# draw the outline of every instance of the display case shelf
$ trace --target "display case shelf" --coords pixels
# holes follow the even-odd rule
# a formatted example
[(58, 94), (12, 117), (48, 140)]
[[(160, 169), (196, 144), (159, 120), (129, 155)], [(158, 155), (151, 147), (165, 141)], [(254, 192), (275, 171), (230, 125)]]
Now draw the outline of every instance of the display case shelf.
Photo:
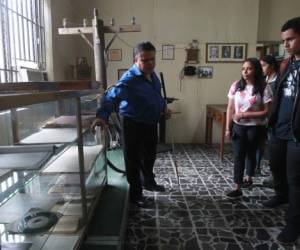
[[(105, 131), (98, 131), (97, 138), (88, 132), (88, 125), (82, 123), (82, 103), (86, 104), (89, 96), (98, 96), (102, 92), (98, 89), (82, 89), (39, 92), (20, 88), (18, 84), (18, 92), (0, 90), (0, 111), (10, 113), (12, 122), (13, 144), (0, 147), (0, 172), (1, 176), (0, 197), (0, 231), (2, 244), (9, 246), (18, 245), (24, 249), (48, 249), (50, 245), (58, 249), (76, 249), (80, 244), (102, 189), (107, 184)], [(70, 116), (61, 112), (61, 102), (68, 100), (69, 110), (75, 111), (70, 127), (43, 128), (43, 126), (35, 128), (35, 132), (24, 137), (20, 136), (20, 127), (25, 126), (15, 110), (19, 108), (30, 108), (41, 103), (50, 103), (57, 106), (54, 114), (49, 114), (49, 118), (59, 116)], [(26, 213), (33, 208), (40, 208), (60, 215), (58, 222), (48, 230), (32, 234), (12, 233), (11, 228), (17, 225)], [(42, 148), (51, 150), (46, 151), (45, 156), (41, 156)], [(35, 159), (35, 165), (30, 164), (31, 159)], [(40, 158), (36, 158), (36, 150)], [(45, 123), (49, 122), (48, 118)]]

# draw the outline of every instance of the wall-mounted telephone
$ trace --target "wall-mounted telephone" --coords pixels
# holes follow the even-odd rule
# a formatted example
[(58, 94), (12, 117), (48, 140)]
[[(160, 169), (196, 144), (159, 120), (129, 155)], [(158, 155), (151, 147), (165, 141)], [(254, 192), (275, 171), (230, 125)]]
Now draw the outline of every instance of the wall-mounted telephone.
[(185, 66), (184, 69), (184, 75), (187, 76), (192, 76), (196, 74), (196, 67), (194, 66)]

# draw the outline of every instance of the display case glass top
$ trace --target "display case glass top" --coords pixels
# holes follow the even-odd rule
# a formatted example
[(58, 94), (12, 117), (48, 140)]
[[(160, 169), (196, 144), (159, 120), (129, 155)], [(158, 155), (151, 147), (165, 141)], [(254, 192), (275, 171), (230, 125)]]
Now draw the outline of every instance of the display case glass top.
[(0, 94), (0, 122), (8, 133), (7, 138), (2, 139), (0, 149), (0, 229), (2, 246), (15, 246), (20, 245), (21, 249), (45, 249), (53, 243), (66, 249), (73, 249), (78, 243), (86, 227), (96, 202), (107, 179), (104, 131), (98, 131), (95, 135), (90, 132), (89, 127), (94, 118), (99, 90), (69, 90), (29, 93), (18, 93)]

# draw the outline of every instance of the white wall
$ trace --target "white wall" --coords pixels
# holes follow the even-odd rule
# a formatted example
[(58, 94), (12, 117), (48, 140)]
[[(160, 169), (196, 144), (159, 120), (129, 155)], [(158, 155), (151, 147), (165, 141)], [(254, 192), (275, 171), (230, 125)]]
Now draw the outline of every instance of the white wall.
[(75, 64), (76, 46), (75, 48), (76, 40), (79, 40), (79, 37), (66, 36), (62, 36), (58, 34), (58, 28), (62, 27), (62, 20), (65, 16), (70, 20), (74, 20), (74, 13), (77, 11), (74, 8), (72, 0), (46, 0), (45, 3), (46, 11), (45, 15), (46, 45), (46, 58), (47, 70), (49, 74), (49, 80), (53, 80), (57, 81), (66, 79), (69, 72), (69, 65)]
[(280, 34), (280, 30), (282, 25), (289, 19), (295, 17), (300, 16), (300, 0), (289, 0), (285, 1), (279, 0), (261, 0), (260, 3), (259, 24), (258, 35), (258, 41), (281, 41)]
[[(111, 17), (115, 18), (117, 24), (129, 24), (131, 16), (135, 16), (137, 24), (141, 24), (142, 32), (136, 33), (120, 34), (120, 37), (133, 46), (138, 42), (144, 40), (149, 40), (153, 42), (159, 51), (164, 43), (176, 45), (175, 60), (161, 61), (161, 51), (157, 52), (157, 72), (163, 71), (165, 78), (166, 86), (168, 95), (181, 99), (173, 103), (170, 107), (182, 113), (173, 117), (168, 123), (168, 132), (170, 132), (170, 122), (174, 133), (175, 142), (195, 143), (204, 142), (205, 118), (205, 108), (207, 104), (222, 103), (227, 103), (227, 91), (232, 81), (240, 77), (240, 63), (205, 64), (205, 43), (210, 42), (222, 42), (226, 43), (243, 42), (248, 43), (248, 55), (255, 56), (255, 46), (257, 39), (257, 32), (259, 0), (229, 0), (225, 1), (209, 0), (189, 0), (185, 1), (177, 0), (132, 0), (88, 1), (84, 2), (77, 0), (73, 2), (77, 9), (76, 16), (76, 22), (80, 21), (85, 17), (92, 17), (92, 8), (98, 8), (101, 17), (107, 26)], [(183, 67), (186, 55), (184, 48), (193, 39), (197, 39), (200, 43), (200, 48), (199, 65), (210, 65), (214, 67), (214, 79), (199, 79), (195, 77), (184, 78), (181, 82), (181, 91), (180, 86), (179, 73)], [(132, 63), (132, 48), (117, 40), (113, 43), (112, 48), (122, 48), (123, 60), (119, 62), (109, 62), (107, 70), (109, 83), (114, 83), (117, 79), (117, 69), (124, 68), (129, 68)], [(84, 50), (91, 63), (93, 59), (90, 49), (81, 41), (76, 43), (77, 56), (82, 56)], [(106, 34), (106, 44), (110, 39), (112, 34)], [(170, 142), (170, 133), (166, 133)]]

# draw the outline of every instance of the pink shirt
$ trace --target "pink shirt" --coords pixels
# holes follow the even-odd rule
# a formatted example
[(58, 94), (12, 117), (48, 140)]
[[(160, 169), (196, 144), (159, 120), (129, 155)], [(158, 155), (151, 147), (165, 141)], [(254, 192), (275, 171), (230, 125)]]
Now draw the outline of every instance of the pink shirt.
[[(233, 99), (234, 101), (234, 113), (240, 113), (250, 111), (260, 111), (263, 109), (263, 105), (267, 103), (272, 101), (272, 92), (271, 87), (267, 84), (264, 90), (263, 99), (259, 93), (252, 95), (253, 91), (253, 85), (246, 85), (245, 89), (242, 91), (236, 91), (236, 86), (238, 82), (239, 81), (235, 81), (231, 86), (229, 90), (228, 97), (229, 99)], [(241, 125), (253, 126), (254, 125), (265, 125), (268, 119), (264, 118), (245, 118), (238, 121), (240, 122), (234, 121), (234, 122)]]

